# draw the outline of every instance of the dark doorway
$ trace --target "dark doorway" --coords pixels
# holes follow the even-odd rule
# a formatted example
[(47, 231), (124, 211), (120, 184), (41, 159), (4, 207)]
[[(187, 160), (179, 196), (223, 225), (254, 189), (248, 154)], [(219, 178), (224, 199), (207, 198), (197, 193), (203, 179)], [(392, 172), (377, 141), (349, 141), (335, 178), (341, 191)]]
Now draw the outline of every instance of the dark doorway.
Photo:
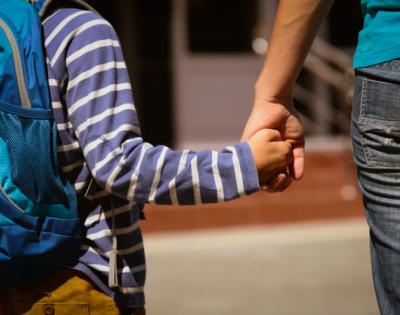
[(188, 36), (189, 50), (194, 53), (247, 53), (251, 52), (252, 33), (256, 16), (257, 4), (256, 0), (238, 0), (234, 1), (228, 0), (189, 0), (187, 8)]
[(136, 107), (139, 114), (143, 137), (146, 141), (156, 145), (160, 144), (171, 145), (173, 141), (172, 136), (172, 89), (171, 52), (171, 33), (170, 29), (171, 9), (171, 0), (119, 0), (115, 1), (99, 0), (88, 0), (115, 28), (120, 38), (131, 77)]

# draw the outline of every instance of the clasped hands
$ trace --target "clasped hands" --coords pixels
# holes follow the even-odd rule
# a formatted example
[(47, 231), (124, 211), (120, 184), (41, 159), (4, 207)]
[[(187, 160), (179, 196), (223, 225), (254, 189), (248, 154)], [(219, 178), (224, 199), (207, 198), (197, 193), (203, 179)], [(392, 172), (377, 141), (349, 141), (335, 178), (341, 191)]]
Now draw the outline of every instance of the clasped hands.
[(303, 176), (304, 170), (304, 129), (295, 109), (290, 102), (286, 103), (269, 101), (257, 101), (254, 106), (243, 133), (242, 140), (247, 141), (253, 154), (254, 161), (258, 172), (261, 190), (272, 192), (277, 192), (285, 190), (291, 184), (293, 180), (299, 180)]

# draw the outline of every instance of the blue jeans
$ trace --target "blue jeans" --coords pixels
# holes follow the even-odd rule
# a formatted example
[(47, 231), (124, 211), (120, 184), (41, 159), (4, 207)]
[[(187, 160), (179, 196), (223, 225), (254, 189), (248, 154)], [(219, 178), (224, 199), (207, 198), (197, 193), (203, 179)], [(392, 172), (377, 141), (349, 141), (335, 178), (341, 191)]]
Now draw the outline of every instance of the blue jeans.
[(353, 105), (352, 122), (352, 131), (353, 145), (359, 183), (363, 196), (365, 212), (370, 229), (370, 241), (372, 268), (375, 290), (380, 310), (383, 315), (389, 315), (400, 314), (400, 59), (375, 66), (356, 70), (356, 85)]

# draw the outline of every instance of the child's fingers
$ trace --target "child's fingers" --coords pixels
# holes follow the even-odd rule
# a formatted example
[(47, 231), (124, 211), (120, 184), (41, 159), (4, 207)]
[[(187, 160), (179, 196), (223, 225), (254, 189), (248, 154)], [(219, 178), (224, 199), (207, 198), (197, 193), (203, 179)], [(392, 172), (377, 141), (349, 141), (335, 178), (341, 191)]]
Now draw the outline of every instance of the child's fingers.
[(273, 151), (276, 156), (277, 161), (279, 161), (277, 166), (289, 165), (291, 164), (293, 159), (292, 148), (291, 144), (285, 141), (279, 141), (272, 143), (268, 144), (273, 148)]
[(257, 136), (259, 136), (263, 137), (264, 141), (270, 142), (275, 141), (281, 141), (281, 135), (279, 131), (272, 129), (261, 129), (256, 135)]
[(256, 163), (257, 169), (266, 176), (271, 176), (271, 173), (276, 174), (279, 169), (285, 170), (290, 164), (292, 160), (292, 156), (291, 147), (288, 143), (281, 141), (275, 141), (267, 144), (260, 153), (261, 158), (258, 159)]

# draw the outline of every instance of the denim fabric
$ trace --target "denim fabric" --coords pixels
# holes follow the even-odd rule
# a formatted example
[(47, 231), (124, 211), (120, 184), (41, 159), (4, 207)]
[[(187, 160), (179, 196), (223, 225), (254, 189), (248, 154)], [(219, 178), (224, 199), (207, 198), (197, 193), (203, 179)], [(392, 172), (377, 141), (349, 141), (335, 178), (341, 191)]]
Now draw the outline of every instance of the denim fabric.
[(400, 314), (400, 61), (395, 60), (374, 66), (360, 69), (356, 71), (356, 84), (352, 117), (352, 131), (353, 145), (359, 183), (363, 196), (366, 216), (370, 229), (370, 240), (372, 267), (375, 290), (380, 310), (383, 315), (389, 315)]

